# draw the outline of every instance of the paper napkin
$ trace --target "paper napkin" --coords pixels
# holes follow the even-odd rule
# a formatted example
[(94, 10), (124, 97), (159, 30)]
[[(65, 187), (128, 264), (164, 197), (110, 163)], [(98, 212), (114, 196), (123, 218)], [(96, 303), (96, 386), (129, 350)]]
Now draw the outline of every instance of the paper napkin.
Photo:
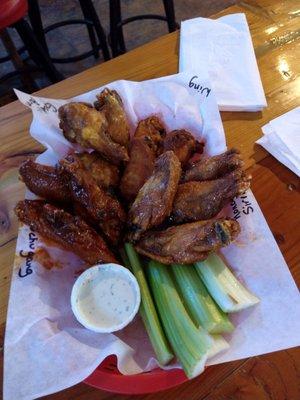
[(261, 129), (265, 135), (256, 142), (265, 148), (270, 153), (282, 163), (300, 177), (300, 107), (298, 107), (272, 120)]
[(180, 43), (179, 72), (187, 71), (194, 72), (194, 77), (189, 84), (195, 87), (203, 74), (209, 74), (210, 79), (216, 96), (219, 109), (223, 111), (259, 111), (267, 105), (265, 96), (255, 56), (250, 33), (245, 14), (240, 13), (228, 15), (215, 20), (204, 18), (196, 18), (181, 22)]

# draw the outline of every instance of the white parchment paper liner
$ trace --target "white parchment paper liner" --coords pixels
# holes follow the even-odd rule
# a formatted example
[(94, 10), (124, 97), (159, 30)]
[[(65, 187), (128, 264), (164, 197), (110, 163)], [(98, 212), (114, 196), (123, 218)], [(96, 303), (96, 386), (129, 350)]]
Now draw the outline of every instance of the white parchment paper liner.
[[(4, 400), (32, 399), (67, 388), (85, 379), (109, 354), (117, 354), (118, 367), (122, 374), (135, 374), (155, 368), (157, 364), (145, 331), (139, 318), (118, 334), (99, 334), (88, 331), (75, 320), (70, 308), (70, 293), (76, 274), (80, 268), (80, 261), (74, 254), (51, 248), (51, 253), (65, 268), (47, 270), (32, 260), (32, 255), (41, 244), (37, 236), (26, 227), (22, 227), (19, 231), (10, 295), (5, 343), (4, 388)], [(237, 329), (228, 338), (231, 349), (209, 360), (210, 365), (257, 355), (299, 345), (300, 341), (300, 307), (299, 294), (293, 279), (251, 191), (233, 202), (226, 213), (235, 217), (241, 223), (242, 233), (237, 242), (224, 249), (224, 255), (239, 277), (262, 301), (255, 308), (233, 315), (233, 321)], [(189, 85), (192, 75), (185, 73), (176, 75), (143, 82), (116, 81), (106, 86), (117, 90), (123, 99), (133, 132), (138, 121), (152, 114), (160, 115), (169, 130), (184, 128), (206, 142), (205, 151), (212, 156), (225, 150), (225, 138), (217, 106), (208, 80), (202, 77), (197, 90)], [(16, 91), (20, 101), (32, 108), (33, 120), (30, 130), (31, 135), (49, 149), (38, 157), (39, 162), (52, 165), (74, 147), (64, 138), (58, 127), (57, 108), (70, 100), (95, 101), (95, 95), (103, 88), (99, 88), (69, 100), (42, 99)]]

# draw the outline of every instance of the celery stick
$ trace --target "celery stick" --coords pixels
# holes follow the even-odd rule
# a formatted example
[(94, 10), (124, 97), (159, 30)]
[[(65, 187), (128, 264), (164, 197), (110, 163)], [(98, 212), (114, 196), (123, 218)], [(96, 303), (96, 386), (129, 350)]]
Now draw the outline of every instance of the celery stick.
[(212, 358), (213, 357), (219, 353), (223, 351), (228, 349), (230, 347), (227, 341), (220, 335), (211, 335), (211, 336), (213, 340), (213, 344), (209, 351), (208, 358)]
[[(144, 323), (147, 332), (159, 363), (161, 366), (168, 364), (174, 356), (167, 341), (159, 320), (144, 273), (139, 257), (134, 248), (130, 243), (126, 243), (125, 248), (130, 264), (129, 270), (130, 268), (137, 279), (141, 293), (141, 303), (139, 311)], [(124, 264), (127, 264), (126, 259)]]
[(188, 265), (173, 264), (171, 268), (184, 304), (197, 327), (201, 326), (210, 333), (216, 333), (231, 332), (234, 328), (227, 315), (221, 310), (219, 308), (209, 294), (206, 288), (202, 282), (194, 266)]
[(171, 344), (173, 349), (185, 372), (188, 377), (192, 378), (200, 374), (204, 369), (205, 363), (207, 359), (209, 351), (212, 345), (212, 339), (206, 331), (202, 329), (198, 329), (191, 320), (183, 304), (175, 287), (170, 271), (170, 267), (154, 261), (150, 261), (147, 270), (150, 285), (155, 302), (166, 334)]
[(245, 288), (237, 279), (219, 256), (215, 254), (211, 254), (207, 259), (201, 262), (196, 262), (195, 266), (198, 273), (210, 294), (222, 310), (229, 313), (236, 312), (254, 305), (258, 303), (259, 299)]

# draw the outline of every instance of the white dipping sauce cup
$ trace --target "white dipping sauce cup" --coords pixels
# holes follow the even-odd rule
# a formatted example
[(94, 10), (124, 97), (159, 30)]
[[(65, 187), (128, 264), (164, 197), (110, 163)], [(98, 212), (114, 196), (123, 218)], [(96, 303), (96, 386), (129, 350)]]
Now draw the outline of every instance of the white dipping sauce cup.
[(110, 333), (120, 330), (129, 324), (133, 319), (138, 311), (140, 303), (140, 291), (138, 283), (133, 274), (126, 268), (117, 264), (109, 263), (111, 264), (100, 264), (92, 267), (83, 272), (76, 280), (71, 293), (71, 304), (72, 310), (77, 320), (85, 327), (95, 332), (104, 333)]

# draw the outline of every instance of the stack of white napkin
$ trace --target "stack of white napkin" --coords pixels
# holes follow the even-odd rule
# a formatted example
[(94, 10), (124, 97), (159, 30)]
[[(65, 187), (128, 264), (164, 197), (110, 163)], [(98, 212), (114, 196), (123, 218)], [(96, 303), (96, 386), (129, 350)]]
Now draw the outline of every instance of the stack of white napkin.
[(272, 120), (261, 129), (265, 135), (256, 142), (261, 145), (282, 163), (300, 177), (300, 107), (298, 107)]
[(181, 22), (180, 42), (179, 71), (189, 71), (199, 78), (208, 74), (210, 78), (220, 110), (227, 111), (259, 111), (267, 105), (256, 60), (249, 29), (245, 14), (231, 14), (215, 20), (203, 18), (196, 18)]

